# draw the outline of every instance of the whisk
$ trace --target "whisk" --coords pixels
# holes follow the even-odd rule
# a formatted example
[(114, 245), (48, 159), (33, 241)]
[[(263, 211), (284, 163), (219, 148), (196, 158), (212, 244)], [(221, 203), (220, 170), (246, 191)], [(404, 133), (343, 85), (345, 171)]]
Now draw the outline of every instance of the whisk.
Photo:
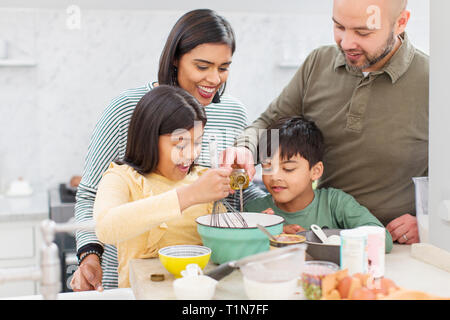
[[(213, 208), (211, 215), (210, 226), (220, 227), (237, 228), (247, 228), (248, 224), (242, 215), (230, 204), (224, 199), (215, 202)], [(228, 211), (223, 213), (219, 213), (219, 204), (222, 204)]]
[[(224, 199), (214, 201), (213, 209), (211, 215), (210, 226), (220, 227), (237, 228), (247, 228), (248, 224), (239, 211), (238, 211)], [(210, 160), (211, 168), (218, 168), (217, 147), (217, 143), (215, 135), (211, 135), (209, 138), (209, 146)], [(220, 213), (218, 212), (220, 203), (228, 210), (228, 212)]]

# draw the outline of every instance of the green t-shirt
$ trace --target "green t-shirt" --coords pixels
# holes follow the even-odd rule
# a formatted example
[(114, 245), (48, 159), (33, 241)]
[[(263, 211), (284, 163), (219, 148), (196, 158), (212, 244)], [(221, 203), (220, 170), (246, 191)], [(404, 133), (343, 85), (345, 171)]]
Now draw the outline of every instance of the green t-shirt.
[[(286, 225), (291, 224), (296, 224), (308, 230), (313, 223), (323, 228), (352, 229), (357, 227), (370, 225), (384, 227), (378, 219), (370, 213), (368, 209), (360, 204), (350, 195), (338, 189), (330, 188), (314, 189), (314, 199), (305, 209), (295, 212), (286, 212), (278, 208), (275, 204), (271, 195), (249, 201), (244, 207), (244, 211), (249, 212), (261, 212), (271, 207), (276, 215), (283, 217)], [(386, 230), (386, 252), (388, 253), (392, 250), (393, 242), (390, 233)]]

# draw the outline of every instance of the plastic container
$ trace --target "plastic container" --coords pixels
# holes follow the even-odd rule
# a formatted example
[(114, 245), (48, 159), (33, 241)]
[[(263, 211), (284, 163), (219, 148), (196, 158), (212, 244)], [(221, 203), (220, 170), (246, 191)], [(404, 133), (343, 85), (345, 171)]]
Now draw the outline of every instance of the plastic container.
[(340, 233), (341, 238), (340, 257), (341, 269), (347, 269), (350, 276), (351, 274), (358, 273), (368, 273), (368, 256), (367, 233), (363, 231), (357, 229), (352, 229), (342, 230)]
[(357, 230), (360, 230), (366, 233), (368, 238), (367, 240), (368, 244), (368, 271), (374, 279), (380, 278), (384, 276), (385, 266), (385, 245), (386, 229), (382, 227), (372, 226), (362, 226), (357, 228)]
[(243, 275), (244, 289), (248, 297), (253, 300), (282, 300), (294, 298), (296, 292), (300, 292), (299, 280), (304, 270), (305, 258), (306, 244), (297, 244), (298, 250), (279, 255), (266, 260), (249, 263), (239, 267)]
[(306, 298), (310, 300), (317, 300), (321, 298), (322, 294), (321, 284), (322, 280), (326, 275), (337, 272), (339, 270), (339, 266), (335, 263), (324, 261), (306, 261), (304, 269), (302, 276), (302, 283), (303, 293)]
[(429, 227), (428, 204), (428, 177), (412, 177), (415, 187), (415, 199), (416, 213), (420, 242), (427, 243), (429, 239), (428, 234)]
[(295, 278), (287, 281), (279, 282), (270, 282), (258, 281), (252, 280), (244, 276), (243, 279), (244, 288), (245, 292), (249, 299), (254, 300), (288, 300), (294, 297), (296, 292), (299, 291), (299, 278)]

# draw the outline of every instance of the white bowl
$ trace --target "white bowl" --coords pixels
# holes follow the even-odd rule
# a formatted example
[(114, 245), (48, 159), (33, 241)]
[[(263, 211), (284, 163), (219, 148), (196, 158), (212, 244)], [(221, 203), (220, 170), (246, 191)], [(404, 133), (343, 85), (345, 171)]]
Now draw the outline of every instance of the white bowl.
[(249, 299), (254, 300), (288, 300), (292, 298), (295, 293), (300, 291), (300, 285), (299, 287), (300, 278), (295, 278), (287, 281), (279, 282), (266, 282), (251, 280), (244, 276), (243, 278), (244, 288), (245, 292)]
[(218, 281), (207, 276), (203, 275), (197, 276), (189, 276), (176, 279), (173, 283), (173, 286), (176, 298), (179, 300), (210, 300), (213, 298)]

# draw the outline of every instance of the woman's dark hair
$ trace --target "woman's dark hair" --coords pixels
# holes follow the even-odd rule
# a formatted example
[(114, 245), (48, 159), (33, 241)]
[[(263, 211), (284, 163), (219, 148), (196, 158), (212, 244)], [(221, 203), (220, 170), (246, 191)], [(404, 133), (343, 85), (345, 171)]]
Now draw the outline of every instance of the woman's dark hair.
[[(172, 29), (168, 37), (160, 58), (159, 66), (158, 79), (159, 84), (178, 86), (177, 75), (177, 71), (175, 64), (181, 57), (199, 45), (206, 43), (219, 43), (229, 45), (233, 54), (235, 50), (235, 36), (230, 24), (222, 17), (218, 15), (215, 11), (208, 9), (197, 9), (184, 14), (176, 23)], [(226, 86), (226, 82), (213, 98), (213, 103), (219, 103)]]
[(154, 171), (157, 167), (159, 156), (158, 150), (159, 136), (172, 133), (178, 129), (184, 129), (189, 130), (193, 128), (195, 121), (201, 121), (204, 127), (206, 123), (206, 114), (203, 106), (191, 95), (182, 88), (164, 85), (160, 85), (147, 93), (140, 99), (135, 108), (131, 118), (128, 131), (126, 151), (124, 159), (115, 162), (119, 164), (127, 164), (143, 175)]
[[(308, 120), (302, 116), (293, 116), (295, 117), (284, 118), (280, 119), (267, 128), (260, 137), (260, 148), (267, 148), (266, 153), (267, 157), (272, 157), (271, 151), (275, 152), (280, 148), (280, 155), (282, 159), (288, 159), (296, 155), (299, 155), (308, 161), (310, 168), (318, 162), (323, 160), (324, 150), (324, 139), (322, 133), (313, 121)], [(276, 136), (276, 132), (278, 132), (278, 141), (273, 142), (279, 145), (272, 147), (272, 135)]]

